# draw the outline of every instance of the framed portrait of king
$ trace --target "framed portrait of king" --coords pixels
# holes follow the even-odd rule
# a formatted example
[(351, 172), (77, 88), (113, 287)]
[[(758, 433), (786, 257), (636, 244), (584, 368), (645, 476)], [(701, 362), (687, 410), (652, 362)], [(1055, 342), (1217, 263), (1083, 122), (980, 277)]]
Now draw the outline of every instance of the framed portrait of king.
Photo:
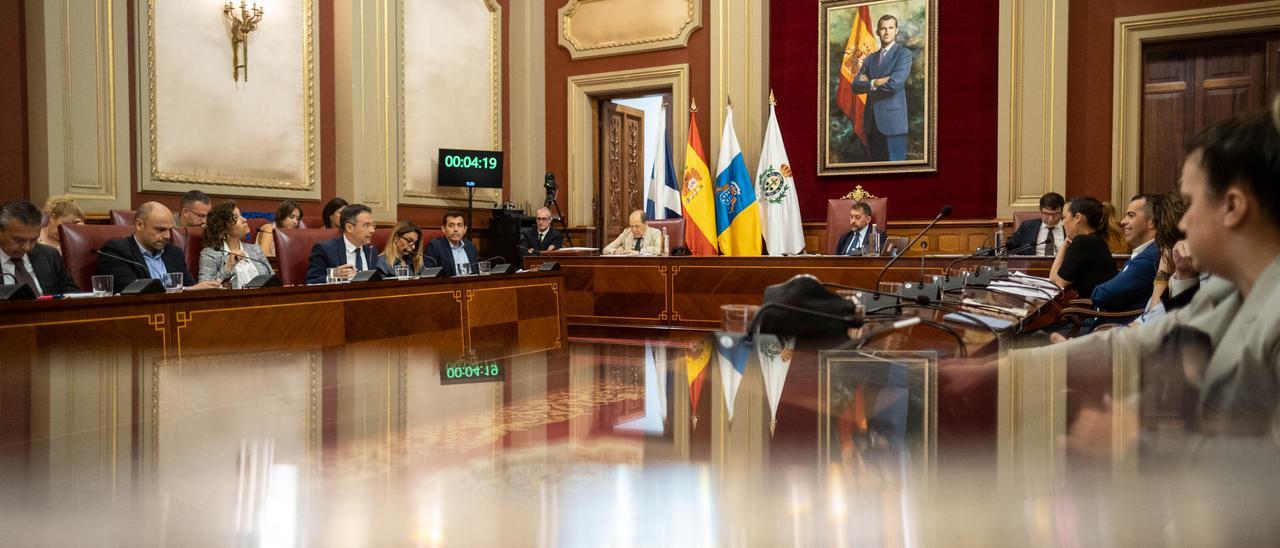
[(841, 0), (820, 2), (818, 129), (818, 175), (871, 174), (936, 171), (937, 39), (937, 0)]

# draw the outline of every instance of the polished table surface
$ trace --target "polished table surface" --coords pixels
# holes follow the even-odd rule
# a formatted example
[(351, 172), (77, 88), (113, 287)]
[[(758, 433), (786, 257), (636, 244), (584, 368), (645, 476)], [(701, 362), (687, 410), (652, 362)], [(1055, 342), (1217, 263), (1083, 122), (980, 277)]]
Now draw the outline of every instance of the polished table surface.
[[(718, 329), (722, 321), (720, 307), (726, 304), (761, 304), (765, 288), (801, 274), (809, 274), (827, 282), (876, 290), (878, 275), (890, 259), (886, 257), (799, 256), (789, 257), (749, 257), (557, 256), (525, 258), (526, 268), (532, 268), (550, 259), (558, 262), (566, 277), (566, 313), (569, 324), (646, 327), (667, 327), (708, 330)], [(884, 274), (884, 281), (918, 281), (923, 276), (942, 274), (959, 256), (929, 256), (924, 258), (903, 256)], [(1008, 268), (1047, 278), (1053, 258), (1037, 257), (1009, 257)], [(957, 264), (956, 268), (979, 266), (983, 261), (977, 259)]]

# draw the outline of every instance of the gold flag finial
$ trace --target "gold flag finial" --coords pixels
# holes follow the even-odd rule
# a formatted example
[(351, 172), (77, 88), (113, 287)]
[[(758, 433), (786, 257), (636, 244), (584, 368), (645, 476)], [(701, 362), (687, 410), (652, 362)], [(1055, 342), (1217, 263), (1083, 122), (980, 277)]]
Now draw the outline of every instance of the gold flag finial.
[(696, 430), (698, 423), (698, 418), (696, 415), (692, 415), (692, 430)]
[(769, 101), (771, 106), (776, 106), (776, 99), (774, 94), (774, 90), (770, 89), (769, 96)]
[(733, 105), (731, 96), (727, 95), (727, 106), (732, 109)]
[(771, 437), (775, 434), (777, 425), (777, 421), (776, 420), (772, 420), (770, 424), (770, 433)]
[(698, 109), (696, 105), (696, 99), (691, 99), (690, 112), (696, 113)]

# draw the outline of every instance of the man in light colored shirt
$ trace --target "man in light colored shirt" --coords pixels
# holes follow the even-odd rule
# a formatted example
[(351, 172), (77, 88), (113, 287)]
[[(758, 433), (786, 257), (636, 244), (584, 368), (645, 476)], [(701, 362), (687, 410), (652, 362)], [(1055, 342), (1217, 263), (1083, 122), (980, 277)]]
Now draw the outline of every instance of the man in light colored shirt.
[(649, 227), (643, 210), (634, 210), (629, 217), (629, 226), (613, 241), (604, 248), (602, 253), (606, 255), (660, 255), (662, 251), (662, 233), (655, 228)]
[(1010, 253), (1017, 255), (1055, 256), (1064, 243), (1065, 235), (1062, 223), (1065, 200), (1059, 193), (1051, 192), (1043, 195), (1039, 201), (1039, 210), (1040, 218), (1022, 222), (1008, 240), (1006, 247)]
[(342, 233), (336, 238), (315, 243), (310, 254), (305, 284), (323, 283), (328, 281), (328, 270), (335, 267), (337, 279), (349, 279), (359, 272), (376, 268), (376, 253), (371, 244), (373, 234), (376, 228), (371, 209), (363, 204), (352, 204), (343, 208), (340, 218)]
[(171, 243), (171, 231), (173, 227), (173, 213), (165, 206), (157, 202), (148, 202), (141, 205), (135, 213), (135, 233), (124, 238), (107, 242), (102, 248), (98, 258), (97, 273), (103, 275), (112, 275), (115, 291), (119, 292), (136, 279), (148, 278), (164, 280), (169, 273), (181, 273), (188, 289), (210, 289), (220, 287), (217, 281), (196, 282), (188, 270), (184, 251)]
[(1126, 311), (1143, 309), (1152, 296), (1153, 284), (1160, 258), (1159, 249), (1155, 244), (1156, 228), (1153, 213), (1153, 204), (1165, 197), (1155, 194), (1134, 196), (1131, 200), (1121, 221), (1126, 241), (1133, 249), (1131, 257), (1115, 277), (1095, 287), (1090, 297), (1097, 309), (1108, 311)]

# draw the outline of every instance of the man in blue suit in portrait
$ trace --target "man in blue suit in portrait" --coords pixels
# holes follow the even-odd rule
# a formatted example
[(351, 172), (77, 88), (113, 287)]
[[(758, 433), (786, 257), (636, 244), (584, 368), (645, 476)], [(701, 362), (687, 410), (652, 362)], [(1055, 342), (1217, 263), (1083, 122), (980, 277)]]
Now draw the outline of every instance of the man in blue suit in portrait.
[(913, 56), (909, 49), (896, 43), (898, 31), (898, 21), (893, 15), (884, 15), (877, 22), (877, 34), (881, 41), (881, 48), (866, 58), (850, 86), (855, 94), (866, 94), (864, 117), (865, 128), (872, 161), (899, 161), (906, 160), (908, 121), (905, 85), (911, 71)]

